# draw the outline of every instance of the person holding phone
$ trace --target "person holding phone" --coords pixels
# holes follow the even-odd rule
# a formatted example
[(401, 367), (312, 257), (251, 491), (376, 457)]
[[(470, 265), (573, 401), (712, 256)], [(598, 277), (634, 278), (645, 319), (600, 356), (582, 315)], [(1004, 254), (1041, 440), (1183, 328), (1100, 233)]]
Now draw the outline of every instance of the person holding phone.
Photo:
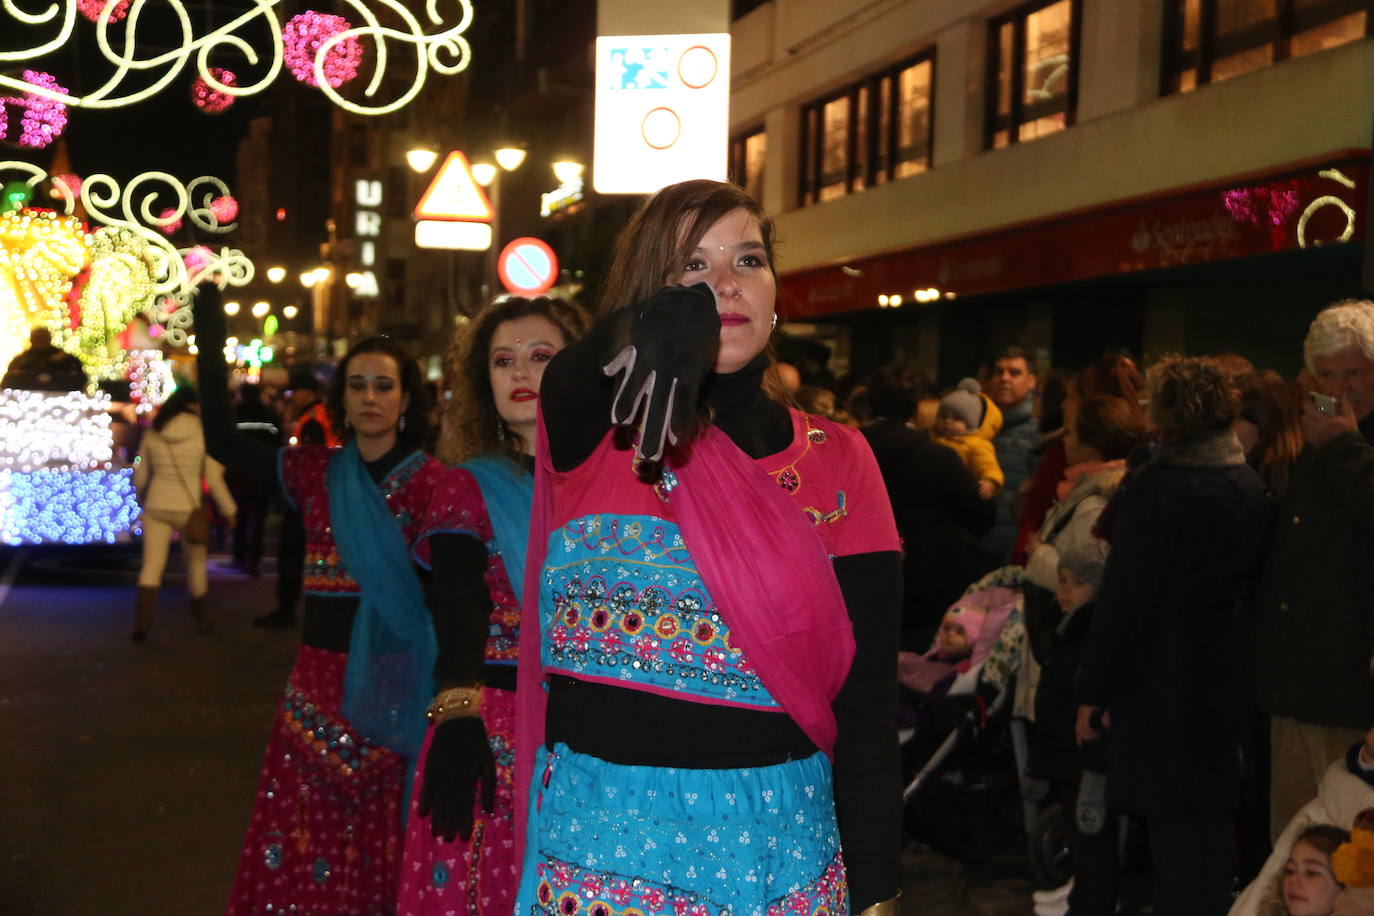
[(1308, 444), (1295, 463), (1287, 491), (1283, 494), (1255, 610), (1261, 706), (1272, 718), (1271, 834), (1275, 837), (1296, 811), (1315, 794), (1324, 769), (1362, 735), (1374, 716), (1374, 602), (1368, 584), (1367, 570), (1374, 543), (1374, 301), (1338, 301), (1315, 316), (1304, 344), (1305, 367), (1316, 385), (1302, 405), (1301, 425)]

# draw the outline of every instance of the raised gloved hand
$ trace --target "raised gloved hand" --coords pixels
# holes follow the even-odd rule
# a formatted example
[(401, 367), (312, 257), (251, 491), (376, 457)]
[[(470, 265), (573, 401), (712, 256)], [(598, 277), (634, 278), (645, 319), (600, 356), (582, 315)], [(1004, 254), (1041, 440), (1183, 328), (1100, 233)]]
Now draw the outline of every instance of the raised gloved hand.
[(199, 349), (214, 353), (223, 349), (226, 335), (226, 322), (223, 310), (223, 294), (215, 282), (203, 281), (197, 287), (193, 305), (194, 322)]
[(689, 287), (665, 287), (649, 299), (627, 310), (635, 314), (628, 327), (629, 340), (602, 369), (608, 377), (622, 374), (611, 403), (611, 423), (621, 426), (635, 424), (637, 415), (640, 433), (636, 449), (636, 457), (650, 461), (661, 461), (666, 443), (675, 444), (691, 434), (703, 381), (713, 367), (719, 343), (720, 325), (714, 294), (706, 283), (699, 283)]
[(430, 817), (432, 836), (451, 842), (457, 837), (465, 841), (470, 838), (473, 827), (474, 798), (480, 785), (482, 810), (490, 812), (493, 806), (496, 783), (495, 761), (482, 719), (474, 717), (445, 719), (436, 726), (426, 761), (418, 806), (419, 815)]

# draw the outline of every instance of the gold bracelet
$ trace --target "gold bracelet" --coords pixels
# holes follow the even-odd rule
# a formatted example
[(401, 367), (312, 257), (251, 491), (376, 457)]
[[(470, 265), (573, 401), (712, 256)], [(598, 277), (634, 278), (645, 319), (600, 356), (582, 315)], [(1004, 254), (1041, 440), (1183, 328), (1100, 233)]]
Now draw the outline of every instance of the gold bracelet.
[(858, 916), (896, 916), (899, 912), (899, 903), (901, 896), (900, 890), (897, 895), (892, 898), (874, 904), (864, 909)]
[(440, 691), (431, 702), (426, 713), (427, 717), (436, 724), (453, 718), (474, 717), (480, 716), (481, 704), (481, 687), (452, 687)]

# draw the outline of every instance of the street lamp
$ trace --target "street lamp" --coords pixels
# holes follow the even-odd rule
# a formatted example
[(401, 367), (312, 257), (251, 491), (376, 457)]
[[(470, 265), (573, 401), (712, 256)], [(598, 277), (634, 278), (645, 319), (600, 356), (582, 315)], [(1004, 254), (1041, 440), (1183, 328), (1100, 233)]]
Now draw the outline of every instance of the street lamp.
[(253, 317), (257, 318), (261, 318), (268, 314), (270, 310), (270, 304), (266, 301), (260, 301), (254, 304), (251, 310)]
[(282, 313), (285, 318), (289, 320), (295, 318), (298, 313), (297, 307), (293, 304), (288, 304), (283, 308)]
[(229, 301), (224, 303), (223, 309), (226, 315), (231, 317), (237, 315), (240, 310), (240, 304), (236, 301)]
[(269, 268), (266, 272), (267, 279), (274, 284), (280, 283), (285, 277), (287, 272), (285, 268), (280, 266), (274, 266)]
[(345, 282), (350, 289), (356, 289), (363, 280), (363, 275), (358, 272), (350, 272), (345, 275)]
[(486, 162), (478, 162), (472, 164), (470, 168), (471, 173), (475, 181), (483, 187), (489, 187), (495, 179), (498, 172), (496, 165)]
[(571, 160), (560, 160), (552, 163), (552, 169), (556, 177), (561, 184), (569, 184), (583, 176), (585, 167), (582, 163)]
[(434, 164), (438, 157), (438, 152), (431, 148), (419, 145), (407, 151), (405, 155), (408, 164), (413, 171), (422, 174), (428, 171)]
[(526, 151), (522, 148), (511, 146), (505, 146), (495, 150), (494, 154), (498, 165), (506, 171), (513, 171), (519, 168), (526, 158)]

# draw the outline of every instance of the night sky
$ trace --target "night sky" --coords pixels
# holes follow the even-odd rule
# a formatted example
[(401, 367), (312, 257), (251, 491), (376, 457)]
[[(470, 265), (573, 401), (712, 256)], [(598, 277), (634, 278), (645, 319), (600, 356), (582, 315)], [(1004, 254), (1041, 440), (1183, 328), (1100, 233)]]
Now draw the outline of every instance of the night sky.
[[(175, 80), (151, 98), (132, 106), (109, 109), (69, 108), (65, 139), (74, 170), (82, 176), (105, 171), (123, 182), (142, 171), (164, 170), (184, 181), (207, 174), (223, 178), (233, 187), (235, 151), (251, 117), (264, 102), (264, 94), (240, 98), (223, 114), (211, 116), (199, 111), (190, 100), (190, 84), (196, 75), (194, 54)], [(76, 95), (92, 91), (110, 75), (111, 68), (94, 41), (95, 25), (80, 15), (75, 16), (75, 37), (66, 47), (43, 58), (5, 69), (7, 74), (18, 75), (25, 67), (46, 71)], [(139, 29), (140, 57), (150, 56), (171, 44), (171, 32), (166, 26), (168, 4), (163, 0), (153, 0)], [(54, 29), (18, 25), (0, 13), (0, 48), (9, 51), (42, 43), (52, 36)], [(185, 4), (196, 35), (235, 14), (242, 3)], [(36, 152), (6, 145), (0, 151), (3, 157), (30, 161), (47, 168), (54, 147)], [(246, 73), (251, 69), (232, 53), (220, 52), (210, 62)], [(297, 85), (284, 70), (269, 91), (318, 91)], [(262, 27), (241, 29), (240, 34), (256, 46), (266, 31)], [(125, 83), (135, 86), (146, 85), (149, 77), (132, 73)], [(117, 42), (123, 35), (122, 27), (111, 28), (112, 39)], [(42, 7), (30, 3), (23, 6), (31, 12)]]

